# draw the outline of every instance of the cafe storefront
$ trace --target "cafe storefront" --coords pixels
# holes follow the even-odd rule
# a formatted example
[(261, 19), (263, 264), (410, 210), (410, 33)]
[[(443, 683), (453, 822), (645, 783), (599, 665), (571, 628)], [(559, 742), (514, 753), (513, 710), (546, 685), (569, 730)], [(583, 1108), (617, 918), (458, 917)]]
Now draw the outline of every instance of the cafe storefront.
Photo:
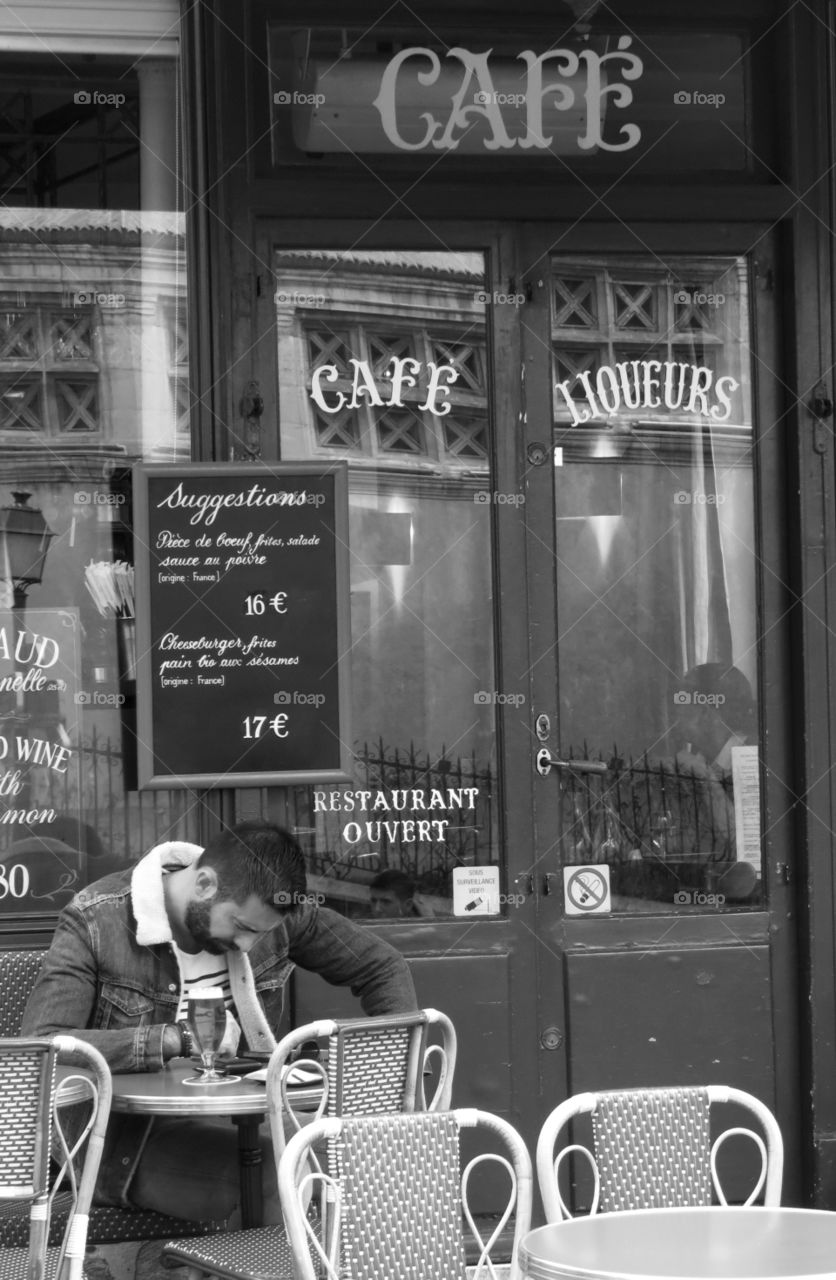
[[(691, 13), (648, 1), (505, 5), (246, 4), (89, 2), (49, 10), (32, 2), (6, 6), (0, 25), (4, 81), (0, 279), (0, 925), (3, 947), (43, 945), (71, 893), (167, 839), (205, 840), (218, 823), (263, 815), (294, 830), (306, 853), (309, 893), (384, 934), (410, 958), (421, 1003), (449, 1013), (461, 1040), (456, 1102), (505, 1114), (532, 1143), (544, 1115), (570, 1092), (623, 1085), (720, 1082), (752, 1091), (778, 1114), (787, 1148), (786, 1202), (836, 1207), (834, 896), (834, 499), (832, 269), (835, 12), (830, 4), (708, 3)], [(253, 507), (264, 484), (334, 477), (345, 519), (329, 525), (338, 582), (334, 650), (317, 681), (261, 660), (257, 703), (234, 693), (237, 651), (201, 655), (210, 613), (237, 645), (282, 653), (286, 606), (313, 592), (315, 524), (300, 526), (286, 561), (255, 574), (270, 526), (222, 512), (198, 527), (182, 494), (231, 493), (245, 473)], [(350, 995), (297, 970), (290, 1018), (355, 1011)], [(293, 727), (317, 720), (320, 748), (294, 763)], [(148, 491), (170, 479), (166, 528), (148, 522)], [(315, 609), (290, 657), (320, 652)], [(189, 765), (188, 724), (211, 762)]]

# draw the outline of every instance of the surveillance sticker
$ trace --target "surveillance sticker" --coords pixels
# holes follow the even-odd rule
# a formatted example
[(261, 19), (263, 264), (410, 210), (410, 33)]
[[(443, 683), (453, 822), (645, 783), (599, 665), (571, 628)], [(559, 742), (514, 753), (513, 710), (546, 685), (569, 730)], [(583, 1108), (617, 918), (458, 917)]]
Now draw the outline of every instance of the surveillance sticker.
[(489, 915), (496, 915), (500, 913), (499, 868), (495, 866), (456, 868), (453, 872), (453, 916), (465, 918)]

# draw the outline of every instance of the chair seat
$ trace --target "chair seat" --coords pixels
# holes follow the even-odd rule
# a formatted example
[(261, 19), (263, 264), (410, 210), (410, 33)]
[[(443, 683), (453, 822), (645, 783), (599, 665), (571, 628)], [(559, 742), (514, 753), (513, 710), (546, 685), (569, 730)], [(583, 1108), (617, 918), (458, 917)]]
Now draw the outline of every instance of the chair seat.
[[(0, 1275), (3, 1280), (26, 1280), (27, 1268), (28, 1250), (24, 1248), (3, 1249), (0, 1265)], [(47, 1249), (44, 1276), (44, 1280), (55, 1280), (60, 1252), (58, 1248)], [(82, 1273), (87, 1276), (86, 1265)]]
[[(292, 1280), (294, 1274), (290, 1247), (284, 1228), (279, 1225), (227, 1233), (212, 1239), (182, 1240), (171, 1241), (163, 1250), (167, 1262), (190, 1266), (225, 1280)], [(318, 1228), (318, 1220), (310, 1219), (314, 1228)]]
[[(223, 1232), (227, 1228), (224, 1222), (193, 1223), (151, 1211), (123, 1209), (109, 1206), (99, 1206), (92, 1209), (89, 1217), (88, 1242), (101, 1244), (169, 1238), (180, 1232), (202, 1236)], [(28, 1202), (13, 1202), (0, 1205), (0, 1251), (17, 1247), (26, 1248), (29, 1238), (29, 1218), (30, 1210)], [(50, 1244), (60, 1244), (72, 1202), (71, 1194), (67, 1193), (55, 1197), (50, 1224)]]

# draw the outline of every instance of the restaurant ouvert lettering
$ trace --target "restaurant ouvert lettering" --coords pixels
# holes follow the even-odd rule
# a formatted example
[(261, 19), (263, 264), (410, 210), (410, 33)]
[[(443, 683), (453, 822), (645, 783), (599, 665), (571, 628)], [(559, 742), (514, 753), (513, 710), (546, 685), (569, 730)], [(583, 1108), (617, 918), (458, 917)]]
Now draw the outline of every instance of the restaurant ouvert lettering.
[(727, 421), (732, 413), (731, 395), (739, 388), (739, 381), (730, 376), (715, 377), (713, 370), (705, 366), (672, 361), (634, 360), (600, 367), (594, 375), (589, 370), (554, 385), (571, 413), (573, 426), (627, 410), (656, 409), (672, 412), (701, 413), (719, 423)]

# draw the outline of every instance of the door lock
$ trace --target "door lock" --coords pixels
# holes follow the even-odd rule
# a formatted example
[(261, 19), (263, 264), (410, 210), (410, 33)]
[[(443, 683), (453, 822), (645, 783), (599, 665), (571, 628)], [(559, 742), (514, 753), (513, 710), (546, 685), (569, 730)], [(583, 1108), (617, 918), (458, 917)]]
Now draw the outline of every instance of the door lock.
[(552, 768), (577, 773), (606, 774), (608, 767), (604, 761), (578, 760), (564, 760), (552, 757), (548, 749), (544, 747), (537, 752), (536, 765), (538, 773), (542, 776), (548, 776)]

